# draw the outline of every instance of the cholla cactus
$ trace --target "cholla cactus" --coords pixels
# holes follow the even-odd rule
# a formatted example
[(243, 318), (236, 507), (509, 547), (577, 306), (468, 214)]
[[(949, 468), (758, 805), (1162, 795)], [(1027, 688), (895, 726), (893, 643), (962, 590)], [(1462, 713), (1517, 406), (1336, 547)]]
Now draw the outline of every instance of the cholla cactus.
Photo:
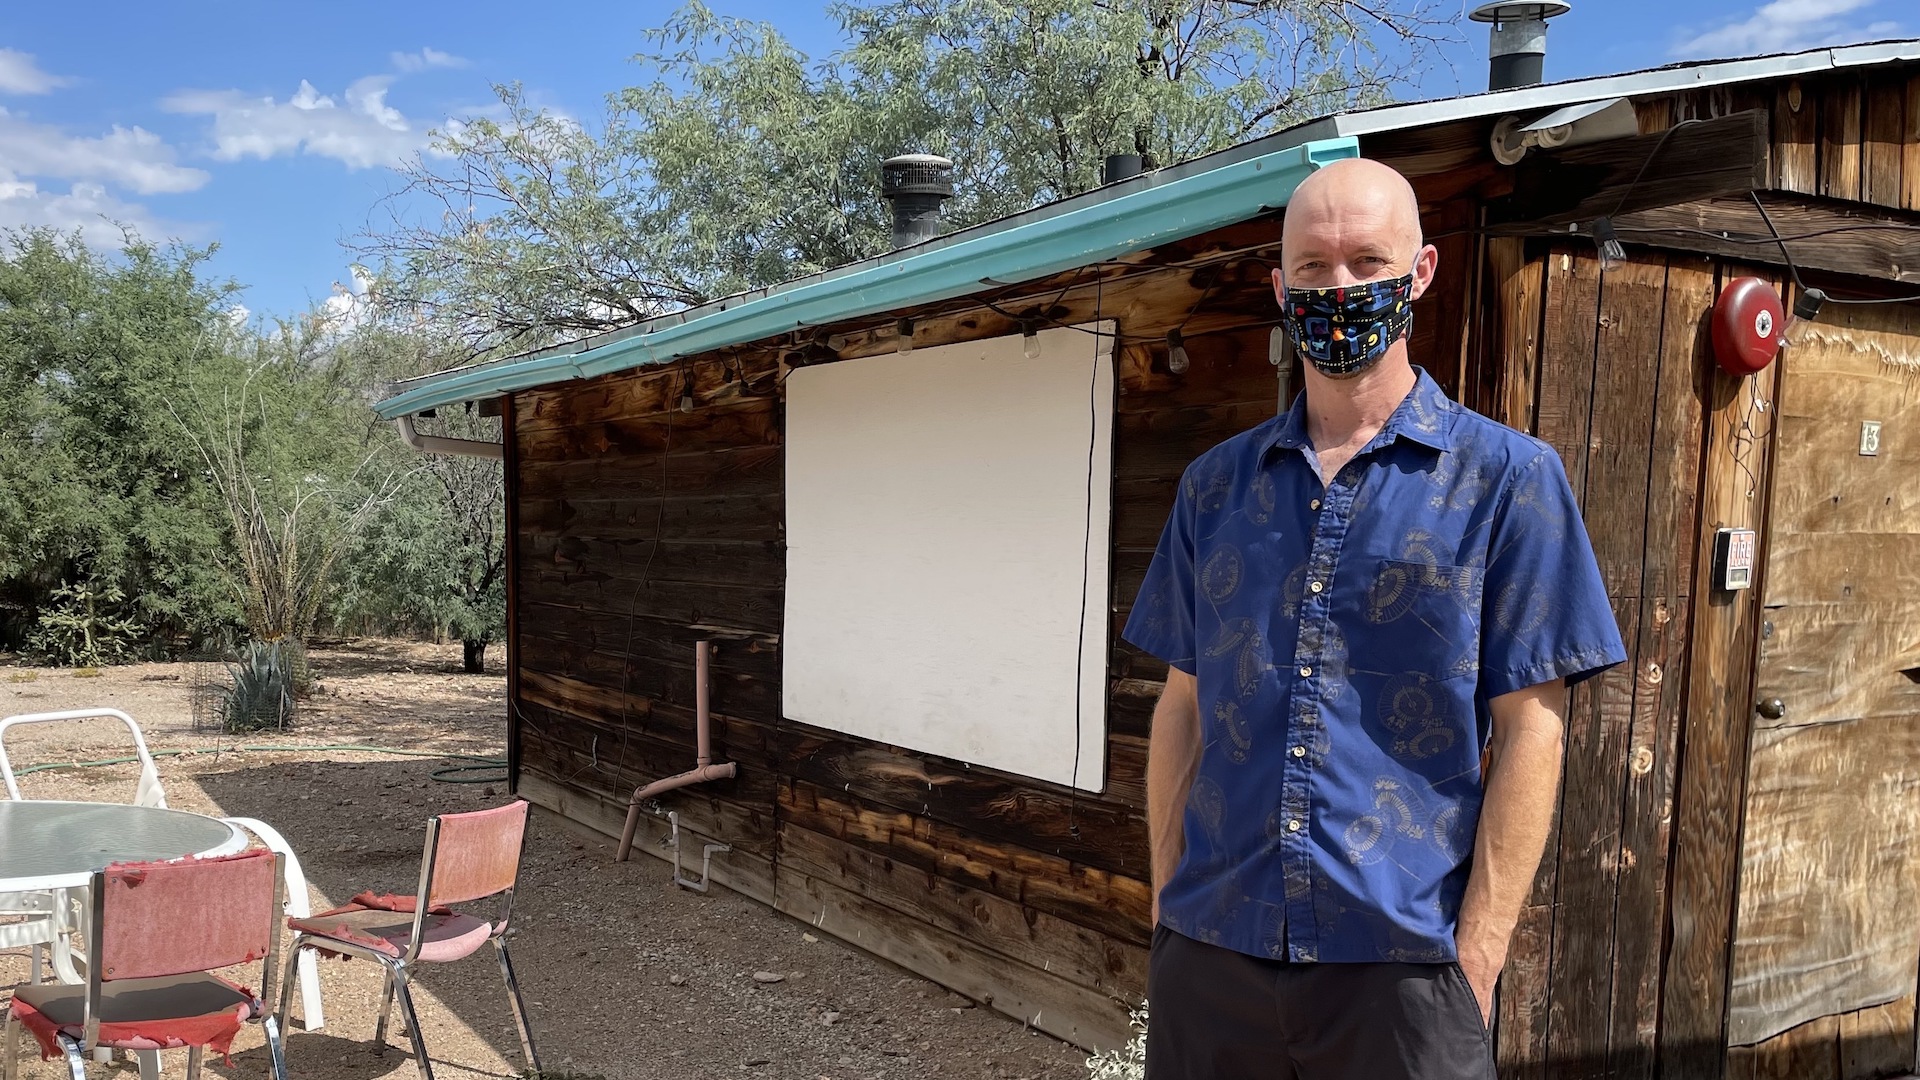
[(1143, 1000), (1138, 1007), (1130, 1012), (1130, 1021), (1134, 1034), (1123, 1048), (1088, 1057), (1089, 1080), (1144, 1080), (1145, 1071), (1148, 1004)]

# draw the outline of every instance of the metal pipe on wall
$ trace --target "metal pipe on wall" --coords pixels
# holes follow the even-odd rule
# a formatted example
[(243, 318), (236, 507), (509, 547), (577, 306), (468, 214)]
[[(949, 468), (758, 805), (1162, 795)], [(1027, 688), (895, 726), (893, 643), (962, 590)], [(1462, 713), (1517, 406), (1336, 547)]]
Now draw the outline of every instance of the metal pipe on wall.
[(696, 719), (696, 766), (686, 772), (658, 780), (636, 789), (630, 799), (616, 861), (626, 861), (629, 856), (643, 803), (659, 794), (709, 781), (732, 778), (737, 775), (737, 765), (731, 762), (715, 764), (711, 762), (710, 714), (710, 641), (703, 639), (695, 644), (697, 714)]

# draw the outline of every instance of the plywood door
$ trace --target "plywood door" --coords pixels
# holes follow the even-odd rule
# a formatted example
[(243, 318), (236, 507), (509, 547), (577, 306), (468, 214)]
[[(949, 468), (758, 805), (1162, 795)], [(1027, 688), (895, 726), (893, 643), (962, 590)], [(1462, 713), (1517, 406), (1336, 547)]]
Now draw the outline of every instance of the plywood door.
[[(1756, 1044), (1813, 1020), (1905, 1000), (1904, 1045), (1912, 1065), (1912, 999), (1920, 966), (1920, 927), (1913, 900), (1920, 892), (1920, 581), (1920, 357), (1920, 311), (1903, 306), (1830, 308), (1813, 335), (1786, 357), (1777, 409), (1776, 469), (1763, 583), (1765, 602), (1729, 1002), (1729, 1043)], [(1878, 439), (1863, 453), (1862, 424), (1878, 424)]]

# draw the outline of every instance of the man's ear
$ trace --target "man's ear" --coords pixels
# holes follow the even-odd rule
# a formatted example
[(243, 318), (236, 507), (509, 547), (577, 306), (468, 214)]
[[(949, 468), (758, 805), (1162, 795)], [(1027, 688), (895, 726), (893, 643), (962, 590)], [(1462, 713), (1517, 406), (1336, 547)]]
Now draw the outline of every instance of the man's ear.
[(1410, 299), (1417, 300), (1426, 292), (1436, 276), (1439, 263), (1438, 249), (1433, 245), (1429, 244), (1422, 247), (1415, 257), (1412, 271), (1413, 281)]
[(1276, 267), (1271, 270), (1272, 283), (1276, 301), (1284, 307), (1286, 289), (1282, 270)]

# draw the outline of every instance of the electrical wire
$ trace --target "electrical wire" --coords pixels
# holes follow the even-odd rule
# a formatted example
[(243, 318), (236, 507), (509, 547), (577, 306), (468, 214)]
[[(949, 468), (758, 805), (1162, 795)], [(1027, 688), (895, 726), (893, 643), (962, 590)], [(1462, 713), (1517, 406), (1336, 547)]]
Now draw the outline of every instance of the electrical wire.
[[(1803, 294), (1807, 291), (1798, 269), (1791, 256), (1786, 239), (1782, 237), (1758, 192), (1748, 192), (1751, 198), (1779, 249), (1797, 290)], [(1891, 298), (1846, 298), (1825, 294), (1823, 289), (1822, 303), (1865, 305), (1915, 302), (1920, 300), (1920, 295)]]
[[(1074, 753), (1069, 795), (1068, 832), (1077, 841), (1080, 835), (1077, 818), (1078, 777), (1081, 763), (1084, 726), (1084, 699), (1085, 639), (1088, 607), (1087, 596), (1091, 570), (1092, 509), (1095, 474), (1095, 458), (1098, 442), (1098, 390), (1101, 355), (1100, 343), (1097, 335), (1093, 347), (1088, 399), (1089, 431), (1087, 457), (1079, 619), (1077, 625), (1075, 676), (1073, 694), (1075, 706)], [(1096, 278), (1096, 301), (1093, 324), (1097, 327), (1103, 313), (1103, 278)]]

